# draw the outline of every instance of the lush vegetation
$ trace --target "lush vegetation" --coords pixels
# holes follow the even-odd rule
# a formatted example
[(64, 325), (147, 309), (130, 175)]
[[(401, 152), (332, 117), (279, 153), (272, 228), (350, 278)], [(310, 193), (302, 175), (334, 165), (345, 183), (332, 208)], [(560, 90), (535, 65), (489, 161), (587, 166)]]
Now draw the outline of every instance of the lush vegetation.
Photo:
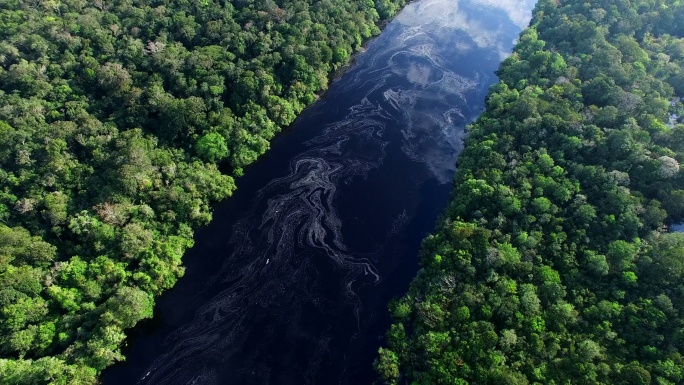
[(665, 224), (684, 219), (684, 127), (680, 122), (684, 87), (684, 2), (677, 0), (601, 0), (588, 2), (571, 0), (539, 0), (530, 28), (522, 33), (515, 51), (499, 68), (500, 82), (491, 89), (485, 113), (474, 123), (460, 159), (452, 199), (436, 231), (424, 241), (420, 258), (422, 266), (407, 295), (391, 304), (394, 323), (388, 333), (388, 347), (380, 350), (376, 368), (387, 384), (652, 384), (663, 385), (684, 383), (684, 234), (668, 233)]
[(179, 0), (34, 0), (0, 0), (0, 384), (83, 384), (95, 382), (98, 371), (122, 358), (120, 351), (125, 329), (151, 315), (155, 296), (174, 285), (183, 272), (181, 257), (192, 244), (193, 229), (211, 220), (209, 203), (229, 196), (234, 188), (233, 177), (268, 148), (270, 139), (326, 88), (330, 73), (345, 64), (366, 39), (379, 32), (377, 22), (390, 17), (405, 2), (401, 0), (334, 1), (278, 0), (193, 1)]

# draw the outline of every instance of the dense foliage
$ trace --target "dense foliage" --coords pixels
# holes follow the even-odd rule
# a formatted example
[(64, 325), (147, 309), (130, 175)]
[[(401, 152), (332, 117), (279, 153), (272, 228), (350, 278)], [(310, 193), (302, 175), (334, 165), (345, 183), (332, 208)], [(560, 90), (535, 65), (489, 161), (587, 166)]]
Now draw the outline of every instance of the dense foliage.
[[(151, 315), (155, 296), (174, 285), (183, 272), (181, 257), (192, 244), (193, 228), (210, 221), (209, 203), (229, 196), (234, 188), (233, 177), (268, 148), (270, 139), (326, 88), (329, 74), (347, 62), (364, 40), (379, 32), (377, 22), (391, 16), (405, 1), (207, 0), (93, 0), (0, 0), (0, 384), (91, 384), (100, 370), (122, 358), (120, 351), (125, 329)], [(220, 173), (217, 164), (224, 164), (229, 174)]]
[(434, 235), (427, 237), (421, 251), (421, 268), (407, 295), (391, 304), (394, 323), (388, 333), (388, 348), (380, 349), (376, 367), (385, 383), (438, 384), (684, 384), (684, 234), (668, 233), (665, 224), (684, 219), (684, 127), (680, 122), (684, 92), (684, 2), (677, 0), (601, 0), (588, 2), (572, 0), (540, 0), (529, 29), (522, 33), (514, 53), (499, 67), (500, 82), (491, 89), (485, 113), (473, 124), (459, 163), (452, 199)]

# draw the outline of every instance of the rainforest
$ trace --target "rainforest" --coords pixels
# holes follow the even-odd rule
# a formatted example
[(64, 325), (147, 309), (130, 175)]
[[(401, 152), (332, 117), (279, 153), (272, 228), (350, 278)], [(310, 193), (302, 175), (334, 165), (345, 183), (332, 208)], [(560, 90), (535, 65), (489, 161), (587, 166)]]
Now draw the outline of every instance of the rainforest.
[(684, 159), (684, 126), (681, 122), (684, 85), (684, 3), (677, 1), (575, 1), (539, 0), (530, 27), (522, 33), (513, 54), (504, 61), (497, 73), (500, 79), (487, 96), (487, 108), (471, 128), (459, 160), (451, 200), (433, 234), (425, 238), (420, 256), (421, 268), (408, 293), (390, 305), (394, 321), (387, 335), (387, 347), (381, 348), (375, 366), (386, 384), (659, 384), (680, 384), (684, 379), (684, 284), (684, 234), (669, 231), (670, 225), (682, 221), (684, 214), (684, 174), (679, 166)]
[(173, 286), (184, 271), (180, 258), (193, 243), (193, 230), (211, 220), (210, 203), (227, 198), (234, 191), (234, 177), (269, 148), (269, 140), (327, 88), (330, 74), (344, 65), (368, 38), (379, 33), (379, 26), (404, 4), (404, 0), (348, 1), (190, 1), (84, 0), (40, 1), (0, 0), (0, 381), (4, 384), (93, 384), (99, 371), (120, 359), (124, 330), (151, 316), (156, 296)]
[[(363, 328), (363, 296), (393, 278), (374, 266), (383, 266), (378, 253), (354, 252), (354, 222), (359, 240), (372, 236), (361, 213), (336, 215), (337, 188), (373, 217), (405, 190), (439, 188), (453, 180), (453, 193), (434, 230), (422, 243), (418, 271), (406, 294), (390, 302), (391, 324), (373, 363), (380, 383), (389, 384), (567, 384), (666, 385), (684, 383), (684, 235), (672, 230), (684, 217), (684, 13), (681, 0), (540, 0), (510, 56), (501, 41), (510, 19), (527, 22), (510, 1), (418, 0), (394, 30), (400, 43), (420, 42), (411, 47), (382, 40), (376, 52), (388, 65), (352, 75), (347, 87), (368, 91), (350, 105), (342, 123), (325, 125), (307, 143), (311, 148), (279, 164), (291, 165), (291, 174), (274, 176), (246, 202), (258, 202), (230, 214), (253, 227), (228, 237), (241, 258), (227, 258), (214, 279), (194, 278), (226, 285), (248, 279), (239, 289), (206, 289), (217, 300), (196, 311), (196, 322), (176, 333), (181, 344), (138, 375), (138, 383), (220, 382), (214, 371), (201, 378), (184, 365), (203, 365), (235, 347), (246, 360), (266, 350), (248, 351), (263, 326), (233, 328), (244, 340), (219, 338), (231, 321), (258, 311), (278, 313), (274, 304), (333, 309), (339, 295), (354, 326), (346, 343), (374, 335)], [(126, 337), (140, 321), (153, 318), (156, 303), (185, 273), (183, 257), (195, 244), (195, 234), (210, 223), (216, 202), (231, 200), (237, 184), (289, 126), (322, 96), (360, 50), (408, 3), (404, 0), (199, 0), (0, 0), (0, 384), (96, 384), (103, 370), (125, 359)], [(347, 187), (395, 160), (416, 185), (353, 193)], [(407, 225), (422, 213), (401, 208), (380, 231), (388, 244), (424, 234)], [(219, 362), (233, 383), (285, 383), (263, 370), (232, 370), (240, 364)], [(334, 325), (312, 319), (302, 330), (319, 327), (324, 331), (310, 339), (325, 355), (346, 360), (347, 353), (327, 347)], [(502, 62), (479, 119), (478, 88), (486, 84), (485, 58)], [(282, 282), (322, 286), (337, 295), (295, 298)], [(308, 264), (292, 258), (308, 240), (327, 257)], [(473, 59), (466, 78), (444, 65), (449, 54), (466, 63)], [(488, 24), (472, 15), (503, 6), (507, 18), (488, 13), (493, 29), (477, 34)], [(262, 271), (287, 267), (295, 279), (279, 282)], [(310, 277), (318, 268), (339, 272), (344, 279)], [(456, 126), (470, 122), (464, 148), (453, 165), (463, 136)], [(284, 370), (302, 371), (271, 347)], [(390, 85), (391, 74), (401, 74), (408, 85)], [(392, 153), (389, 136), (399, 137), (402, 149)], [(430, 184), (421, 177), (417, 164), (431, 172)], [(466, 31), (455, 43), (443, 35)], [(390, 122), (409, 126), (392, 134)], [(334, 116), (335, 107), (311, 113)], [(401, 152), (414, 163), (398, 163)], [(245, 278), (257, 262), (262, 270)], [(326, 366), (317, 355), (313, 366)], [(343, 320), (341, 310), (329, 317)], [(409, 62), (408, 70), (392, 66)]]

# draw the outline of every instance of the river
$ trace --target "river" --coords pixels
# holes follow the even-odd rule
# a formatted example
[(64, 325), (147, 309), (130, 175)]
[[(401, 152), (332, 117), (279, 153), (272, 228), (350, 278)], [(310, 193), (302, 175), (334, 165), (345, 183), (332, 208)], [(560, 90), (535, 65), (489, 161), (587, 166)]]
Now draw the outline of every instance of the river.
[(124, 352), (128, 360), (105, 371), (102, 378), (104, 385), (127, 384), (369, 384), (376, 378), (371, 365), (389, 323), (387, 301), (404, 293), (418, 268), (417, 255), (422, 237), (431, 231), (448, 198), (466, 126), (481, 112), (488, 88), (497, 80), (493, 73), (512, 48), (520, 30), (528, 24), (533, 0), (420, 0), (407, 6), (367, 48), (345, 74), (333, 83), (324, 97), (302, 114), (292, 126), (273, 141), (270, 151), (246, 170), (233, 197), (215, 207), (213, 223), (196, 231), (196, 246), (185, 255), (186, 274), (175, 287), (158, 299), (154, 318), (133, 329)]

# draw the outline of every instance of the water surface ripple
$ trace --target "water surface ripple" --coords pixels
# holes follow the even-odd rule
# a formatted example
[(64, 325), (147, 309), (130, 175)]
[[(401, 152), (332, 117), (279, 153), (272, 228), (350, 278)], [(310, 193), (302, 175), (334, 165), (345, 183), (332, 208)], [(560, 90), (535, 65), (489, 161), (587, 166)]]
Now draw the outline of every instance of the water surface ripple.
[(372, 361), (389, 321), (385, 305), (390, 298), (404, 293), (417, 269), (416, 254), (422, 237), (431, 229), (448, 196), (465, 127), (481, 110), (488, 87), (496, 80), (493, 73), (529, 19), (532, 0), (422, 0), (407, 6), (368, 47), (349, 71), (332, 85), (325, 97), (305, 112), (288, 132), (275, 139), (270, 152), (247, 170), (234, 197), (216, 208), (212, 224), (196, 233), (196, 246), (186, 256), (188, 271), (177, 287), (160, 298), (154, 320), (134, 329), (130, 345), (125, 351), (129, 360), (104, 372), (104, 384), (356, 384), (373, 382)]

